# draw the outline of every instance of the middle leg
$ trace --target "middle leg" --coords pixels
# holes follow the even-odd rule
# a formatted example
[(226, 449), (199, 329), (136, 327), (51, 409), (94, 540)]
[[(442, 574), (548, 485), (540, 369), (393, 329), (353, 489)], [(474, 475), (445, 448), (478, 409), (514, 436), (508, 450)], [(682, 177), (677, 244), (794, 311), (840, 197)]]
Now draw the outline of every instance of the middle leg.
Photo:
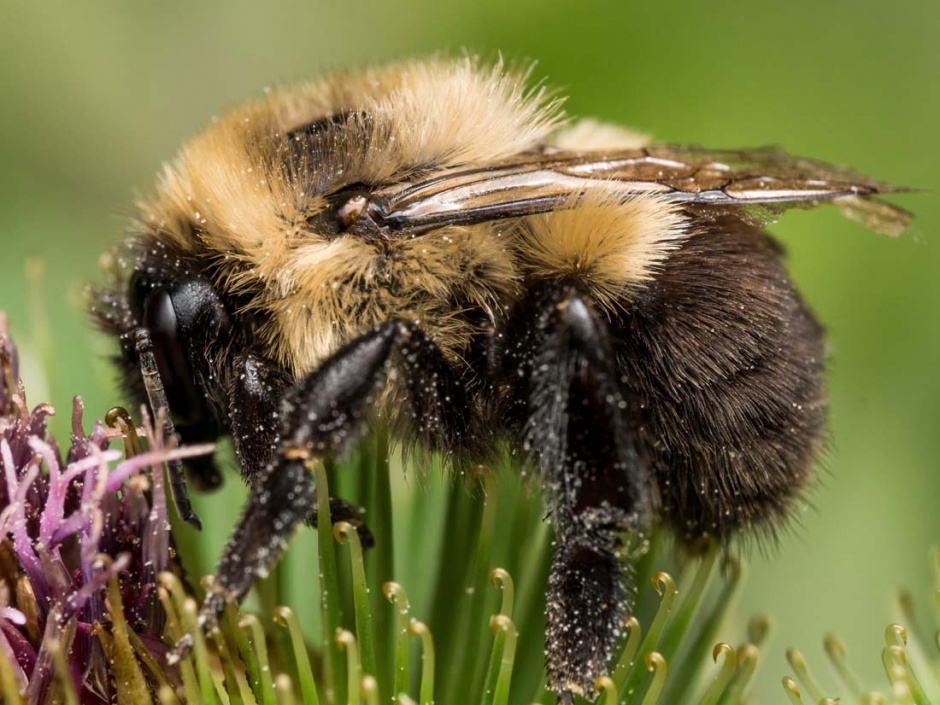
[[(228, 413), (235, 449), (244, 479), (253, 490), (264, 491), (262, 483), (266, 476), (264, 469), (269, 466), (278, 453), (281, 429), (279, 408), (282, 400), (291, 387), (285, 376), (276, 366), (248, 354), (236, 356), (234, 377), (229, 395)], [(368, 548), (374, 544), (374, 539), (362, 520), (362, 510), (338, 498), (330, 497), (330, 511), (333, 521), (347, 521), (357, 528), (363, 547)], [(316, 528), (318, 515), (315, 499), (305, 519), (306, 523)]]

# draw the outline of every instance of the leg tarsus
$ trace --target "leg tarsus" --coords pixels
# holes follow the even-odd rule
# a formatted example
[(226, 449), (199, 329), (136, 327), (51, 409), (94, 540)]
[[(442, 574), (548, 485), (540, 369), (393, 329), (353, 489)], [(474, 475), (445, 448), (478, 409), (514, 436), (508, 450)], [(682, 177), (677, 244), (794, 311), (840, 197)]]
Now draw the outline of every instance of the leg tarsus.
[[(375, 540), (373, 535), (363, 520), (364, 510), (342, 499), (335, 497), (329, 498), (331, 524), (335, 524), (341, 521), (346, 522), (355, 527), (363, 550), (374, 547)], [(315, 529), (318, 525), (318, 510), (315, 504), (313, 508), (307, 515), (305, 521)]]
[(215, 578), (200, 612), (200, 626), (207, 630), (214, 629), (225, 602), (238, 601), (246, 594), (255, 578), (264, 577), (281, 555), (296, 527), (305, 517), (315, 500), (315, 488), (311, 474), (302, 462), (295, 460), (287, 461), (270, 466), (261, 484), (254, 489), (232, 536), (227, 544)]
[(628, 603), (625, 582), (626, 578), (624, 564), (616, 552), (579, 537), (561, 539), (551, 567), (546, 613), (548, 624), (546, 638), (546, 657), (550, 687), (560, 694), (571, 690), (583, 692), (588, 699), (593, 696), (595, 678), (605, 673), (617, 638), (626, 616)]

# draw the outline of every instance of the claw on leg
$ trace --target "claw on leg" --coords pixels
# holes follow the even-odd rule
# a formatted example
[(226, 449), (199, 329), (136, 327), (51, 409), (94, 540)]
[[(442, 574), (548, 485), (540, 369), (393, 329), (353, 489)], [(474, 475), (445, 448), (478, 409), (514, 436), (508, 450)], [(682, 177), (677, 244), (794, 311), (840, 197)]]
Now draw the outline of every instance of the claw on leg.
[[(375, 546), (375, 538), (363, 519), (365, 513), (363, 509), (337, 497), (329, 497), (331, 522), (335, 524), (341, 521), (349, 523), (356, 529), (361, 547), (366, 550)], [(315, 529), (318, 524), (318, 511), (315, 505), (306, 518), (306, 522)]]

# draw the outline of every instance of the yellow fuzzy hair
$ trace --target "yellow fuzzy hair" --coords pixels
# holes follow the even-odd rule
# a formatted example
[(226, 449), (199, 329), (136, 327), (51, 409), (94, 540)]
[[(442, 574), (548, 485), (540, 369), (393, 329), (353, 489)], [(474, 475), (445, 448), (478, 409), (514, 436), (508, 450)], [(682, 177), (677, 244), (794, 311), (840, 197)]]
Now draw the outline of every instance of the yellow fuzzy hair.
[(680, 246), (688, 235), (687, 220), (678, 207), (652, 197), (638, 197), (622, 202), (618, 197), (592, 194), (585, 197), (573, 208), (527, 218), (519, 233), (517, 251), (520, 265), (524, 272), (538, 276), (565, 276), (577, 278), (585, 284), (597, 303), (607, 309), (613, 309), (643, 284), (651, 280), (671, 252)]
[[(469, 59), (411, 62), (354, 75), (335, 76), (291, 90), (277, 90), (222, 117), (184, 147), (176, 162), (163, 171), (156, 198), (142, 207), (149, 231), (159, 240), (219, 263), (216, 285), (223, 293), (245, 294), (270, 354), (299, 377), (312, 370), (343, 343), (369, 326), (394, 317), (417, 320), (450, 357), (458, 355), (476, 331), (463, 314), (466, 308), (481, 311), (495, 322), (517, 295), (524, 273), (580, 275), (601, 306), (610, 306), (634, 285), (648, 279), (685, 233), (679, 211), (648, 197), (621, 203), (603, 197), (586, 199), (572, 210), (514, 221), (442, 229), (414, 238), (375, 244), (355, 236), (316, 232), (315, 216), (329, 206), (325, 196), (348, 183), (380, 184), (403, 180), (438, 169), (491, 162), (553, 143), (571, 149), (637, 146), (643, 139), (630, 132), (588, 122), (558, 131), (563, 120), (558, 103), (543, 90), (527, 90), (524, 75)], [(290, 156), (287, 133), (321, 118), (351, 111), (343, 137), (316, 165)]]
[(549, 143), (558, 149), (577, 151), (598, 151), (620, 149), (640, 149), (649, 143), (649, 136), (643, 133), (619, 126), (588, 118), (579, 120), (570, 126), (557, 132), (550, 138)]
[[(284, 170), (284, 156), (276, 150), (272, 139), (314, 119), (351, 109), (369, 114), (376, 135), (389, 135), (390, 139), (353, 140), (333, 157), (344, 169), (346, 182), (380, 183), (407, 176), (412, 168), (431, 164), (441, 168), (507, 157), (541, 143), (562, 120), (557, 104), (543, 91), (527, 91), (524, 76), (496, 66), (484, 68), (473, 58), (413, 62), (356, 75), (331, 77), (293, 90), (280, 90), (215, 121), (210, 128), (185, 146), (177, 162), (164, 170), (156, 199), (143, 207), (152, 232), (186, 250), (207, 250), (209, 256), (229, 260), (228, 278), (217, 283), (223, 290), (236, 292), (264, 281), (264, 295), (253, 299), (252, 307), (271, 313), (264, 332), (276, 357), (299, 374), (309, 371), (351, 334), (390, 315), (420, 318), (447, 350), (455, 351), (471, 332), (453, 329), (458, 311), (438, 315), (453, 290), (465, 289), (466, 301), (488, 310), (515, 285), (515, 275), (505, 242), (494, 236), (495, 227), (441, 231), (414, 242), (396, 243), (388, 255), (355, 238), (331, 239), (310, 229), (309, 218), (327, 206), (322, 194), (302, 192), (295, 174)], [(412, 277), (394, 302), (381, 281), (380, 269), (399, 282), (411, 268)], [(356, 279), (376, 283), (366, 295), (341, 282)], [(473, 269), (488, 272), (486, 282), (469, 278)]]
[(358, 181), (378, 184), (407, 174), (410, 166), (432, 164), (441, 167), (505, 158), (543, 142), (562, 120), (558, 102), (542, 91), (527, 91), (523, 74), (505, 72), (501, 65), (484, 69), (473, 57), (455, 61), (439, 60), (412, 62), (359, 74), (334, 76), (294, 89), (278, 90), (215, 121), (205, 132), (185, 145), (175, 165), (166, 167), (159, 184), (157, 200), (142, 207), (149, 221), (176, 244), (192, 248), (192, 235), (178, 223), (181, 213), (204, 227), (199, 239), (218, 252), (245, 252), (249, 261), (268, 262), (277, 269), (284, 253), (274, 252), (275, 244), (298, 234), (316, 238), (316, 233), (296, 231), (310, 213), (323, 205), (311, 194), (298, 194), (295, 183), (286, 177), (279, 156), (272, 147), (272, 138), (320, 117), (348, 110), (363, 110), (380, 126), (374, 133), (391, 135), (391, 139), (373, 141), (363, 153), (352, 147), (338, 158), (348, 159)]

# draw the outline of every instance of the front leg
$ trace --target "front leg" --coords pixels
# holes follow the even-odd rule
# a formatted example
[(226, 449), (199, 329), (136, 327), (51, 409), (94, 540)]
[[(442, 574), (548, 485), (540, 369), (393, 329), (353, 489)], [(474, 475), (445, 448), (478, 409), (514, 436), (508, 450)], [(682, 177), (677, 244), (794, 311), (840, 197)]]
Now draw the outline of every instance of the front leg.
[[(474, 413), (459, 378), (434, 343), (413, 324), (392, 321), (371, 330), (344, 346), (316, 370), (286, 392), (278, 413), (279, 435), (272, 441), (277, 451), (252, 483), (251, 496), (227, 546), (199, 617), (201, 626), (212, 629), (226, 602), (241, 600), (256, 577), (263, 576), (279, 558), (297, 525), (310, 515), (315, 502), (315, 488), (308, 466), (323, 458), (341, 455), (361, 436), (371, 407), (385, 386), (392, 363), (397, 373), (393, 392), (402, 405), (397, 414), (409, 423), (409, 433), (432, 450), (454, 448), (466, 434)], [(244, 392), (246, 403), (233, 402), (233, 409), (241, 409), (241, 419), (257, 420), (259, 412), (247, 403), (270, 395)], [(261, 453), (268, 440), (255, 436), (254, 451), (240, 450), (239, 457), (248, 460), (246, 453)], [(237, 431), (239, 414), (232, 415), (236, 444), (251, 424)], [(331, 500), (331, 507), (352, 514), (355, 510), (339, 500)], [(250, 385), (257, 393), (264, 385)]]
[[(281, 420), (279, 410), (283, 399), (290, 389), (289, 382), (277, 366), (248, 354), (236, 358), (234, 379), (228, 395), (230, 399), (228, 413), (236, 455), (246, 483), (253, 489), (262, 490), (261, 482), (266, 477), (265, 470), (276, 456), (280, 443)], [(368, 548), (374, 544), (374, 539), (362, 520), (362, 510), (340, 499), (330, 497), (330, 511), (334, 522), (347, 521), (356, 527), (363, 547)], [(305, 518), (306, 523), (316, 528), (318, 511), (314, 500)]]
[(557, 539), (557, 548), (551, 569), (547, 601), (546, 659), (550, 687), (568, 702), (572, 691), (592, 697), (595, 679), (605, 673), (629, 607), (626, 572), (620, 556), (623, 532), (642, 528), (647, 521), (647, 478), (637, 453), (635, 435), (625, 419), (626, 406), (605, 322), (597, 315), (576, 284), (545, 282), (533, 284), (527, 297), (515, 309), (495, 351), (498, 377), (508, 397), (507, 420), (519, 445), (523, 447), (538, 470)]

